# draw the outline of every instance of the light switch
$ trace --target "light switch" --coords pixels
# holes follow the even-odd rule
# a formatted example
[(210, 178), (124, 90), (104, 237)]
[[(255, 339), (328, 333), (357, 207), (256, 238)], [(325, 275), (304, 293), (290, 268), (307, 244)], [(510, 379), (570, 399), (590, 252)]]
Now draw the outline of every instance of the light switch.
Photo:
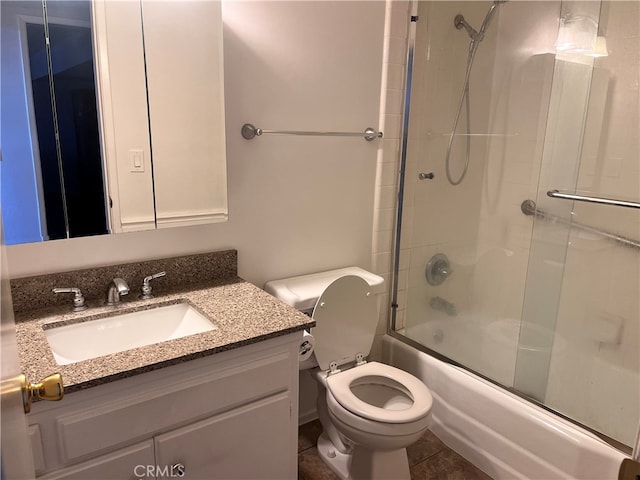
[(130, 168), (130, 172), (140, 173), (145, 171), (144, 166), (144, 154), (143, 150), (139, 150), (131, 149), (129, 150)]

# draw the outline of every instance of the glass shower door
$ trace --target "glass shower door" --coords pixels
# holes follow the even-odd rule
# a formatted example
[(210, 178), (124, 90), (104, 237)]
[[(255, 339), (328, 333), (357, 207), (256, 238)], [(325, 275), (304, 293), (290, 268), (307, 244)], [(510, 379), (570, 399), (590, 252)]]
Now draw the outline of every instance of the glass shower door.
[(469, 167), (464, 181), (455, 186), (446, 180), (444, 159), (464, 82), (469, 36), (454, 27), (454, 18), (461, 13), (471, 26), (478, 26), (493, 2), (418, 2), (409, 122), (404, 175), (396, 302), (392, 313), (395, 329), (430, 353), (441, 356), (626, 446), (634, 444), (640, 408), (640, 210), (568, 201), (546, 195), (553, 190), (640, 202), (639, 107), (639, 2), (609, 1), (520, 2), (502, 3), (477, 51), (469, 83), (470, 108), (462, 108), (459, 124), (471, 126), (454, 132), (451, 162), (454, 177), (464, 169), (466, 145), (470, 145)]
[(516, 389), (555, 410), (625, 445), (633, 445), (640, 417), (640, 345), (640, 210), (621, 206), (579, 202), (547, 196), (551, 190), (636, 202), (640, 201), (640, 155), (637, 138), (639, 97), (637, 88), (640, 68), (638, 45), (639, 8), (636, 2), (603, 2), (599, 12), (566, 12), (563, 18), (600, 14), (598, 37), (606, 39), (607, 56), (591, 58), (558, 55), (538, 193), (522, 320), (514, 385)]
[(561, 9), (561, 2), (519, 2), (500, 4), (476, 51), (468, 86), (469, 108), (462, 107), (449, 158), (452, 177), (460, 178), (468, 152), (469, 163), (465, 178), (455, 186), (447, 181), (445, 159), (464, 85), (470, 39), (466, 32), (455, 28), (454, 19), (461, 14), (470, 25), (480, 26), (493, 2), (418, 2), (415, 48), (404, 192), (396, 324), (410, 339), (505, 386), (513, 386), (531, 236), (532, 220), (521, 213), (521, 204), (537, 186), (554, 68), (554, 49)]

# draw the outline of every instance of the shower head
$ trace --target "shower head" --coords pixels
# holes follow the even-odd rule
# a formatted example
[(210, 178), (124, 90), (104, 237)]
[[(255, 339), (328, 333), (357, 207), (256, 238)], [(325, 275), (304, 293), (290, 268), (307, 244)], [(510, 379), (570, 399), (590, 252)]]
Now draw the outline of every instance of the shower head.
[(484, 19), (479, 31), (479, 35), (483, 38), (486, 30), (488, 27), (496, 11), (500, 4), (505, 3), (506, 0), (495, 0), (489, 9)]
[(491, 21), (497, 7), (501, 4), (505, 3), (510, 0), (494, 0), (487, 13), (483, 21), (479, 30), (477, 31), (465, 20), (463, 14), (458, 14), (454, 19), (454, 26), (458, 29), (464, 28), (473, 42), (481, 42), (484, 38), (485, 32), (488, 26)]

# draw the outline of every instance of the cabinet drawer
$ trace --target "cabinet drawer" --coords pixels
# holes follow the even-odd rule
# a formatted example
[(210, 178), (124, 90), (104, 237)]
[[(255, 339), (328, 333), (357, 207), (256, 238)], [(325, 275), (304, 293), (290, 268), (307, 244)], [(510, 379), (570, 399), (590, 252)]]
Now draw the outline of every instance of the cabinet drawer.
[(213, 414), (226, 411), (238, 406), (291, 389), (290, 365), (291, 357), (285, 352), (263, 356), (252, 361), (230, 366), (213, 366), (202, 373), (185, 379), (180, 376), (166, 379), (162, 387), (149, 388), (132, 394), (97, 402), (93, 405), (66, 415), (62, 415), (56, 418), (57, 442), (60, 447), (60, 456), (64, 465), (81, 459), (85, 456), (151, 437), (156, 433)]
[(291, 435), (281, 433), (289, 431), (292, 425), (290, 398), (283, 393), (195, 423), (155, 437), (156, 458), (159, 465), (169, 465), (182, 464), (184, 468), (184, 478), (208, 480), (223, 479), (280, 479), (295, 478), (296, 474), (295, 456), (290, 453), (295, 452), (296, 446), (291, 444)]
[(56, 471), (38, 478), (38, 480), (125, 480), (143, 478), (156, 478), (147, 474), (147, 466), (151, 467), (150, 472), (154, 471), (155, 462), (153, 440), (148, 440), (141, 443), (118, 450), (114, 452), (77, 465)]

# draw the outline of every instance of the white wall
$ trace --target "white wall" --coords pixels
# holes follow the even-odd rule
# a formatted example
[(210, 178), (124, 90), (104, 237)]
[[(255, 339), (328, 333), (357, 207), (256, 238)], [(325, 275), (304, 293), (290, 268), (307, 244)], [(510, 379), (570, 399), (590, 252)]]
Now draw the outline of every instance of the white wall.
[(385, 279), (386, 292), (381, 296), (378, 325), (370, 357), (377, 360), (381, 358), (381, 341), (389, 325), (389, 312), (392, 283), (393, 259), (398, 183), (398, 169), (400, 156), (401, 128), (403, 117), (403, 103), (406, 78), (407, 36), (412, 7), (409, 1), (394, 0), (386, 2), (384, 53), (383, 60), (384, 65), (381, 92), (381, 110), (380, 123), (385, 133), (381, 147), (378, 152), (374, 209), (374, 220), (372, 240), (372, 270)]
[(385, 7), (384, 2), (228, 2), (224, 4), (225, 82), (229, 208), (229, 223), (66, 240), (8, 247), (9, 274), (14, 277), (228, 248), (239, 249), (239, 275), (260, 286), (269, 279), (349, 265), (371, 268), (371, 242), (378, 143), (355, 138), (338, 138), (265, 136), (248, 141), (239, 136), (242, 124), (249, 122), (266, 129), (337, 130), (360, 131), (369, 126), (378, 128)]

